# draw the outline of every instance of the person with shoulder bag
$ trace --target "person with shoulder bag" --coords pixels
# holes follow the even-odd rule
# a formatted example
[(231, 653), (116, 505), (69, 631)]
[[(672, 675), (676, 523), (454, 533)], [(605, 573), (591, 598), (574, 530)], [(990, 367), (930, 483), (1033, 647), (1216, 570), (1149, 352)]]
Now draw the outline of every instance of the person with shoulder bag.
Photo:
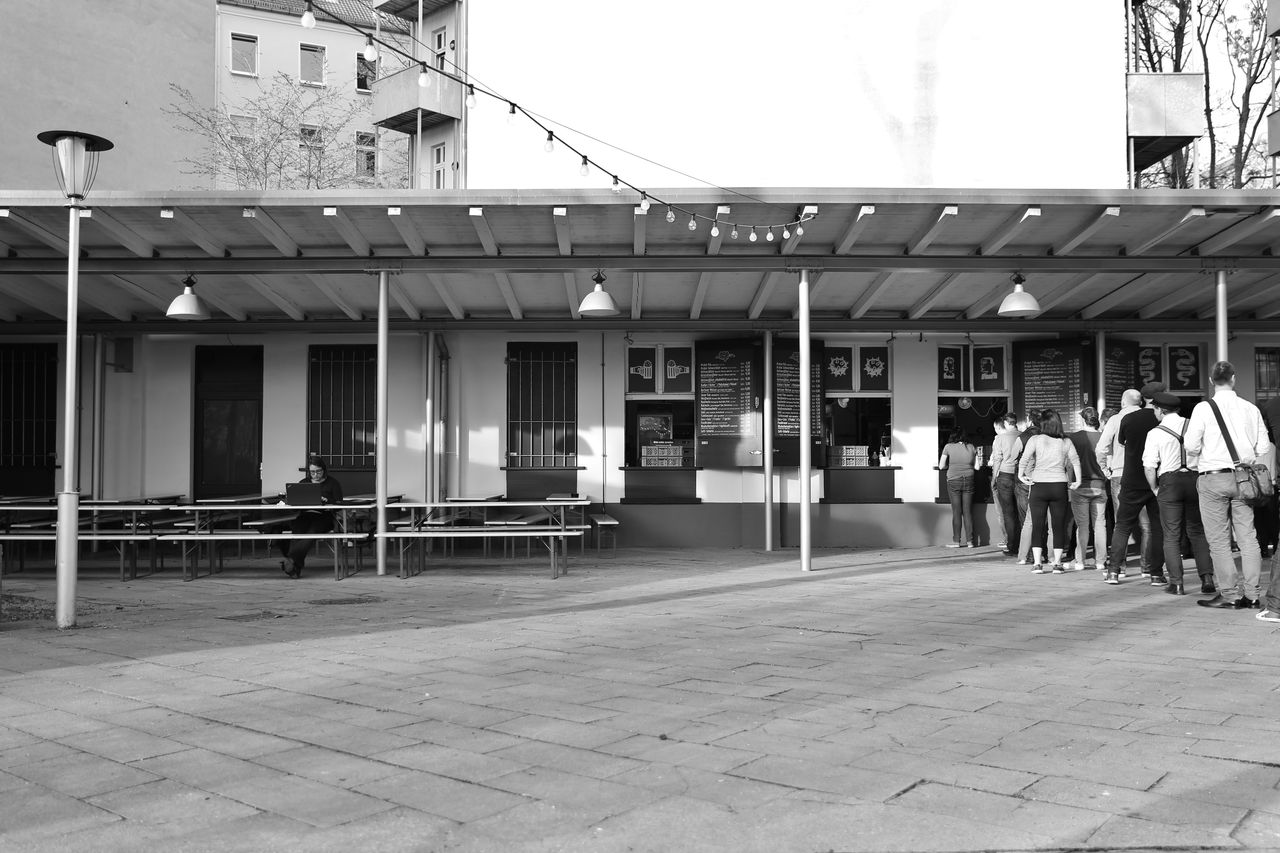
[[(1184, 441), (1189, 456), (1197, 456), (1199, 506), (1212, 556), (1217, 594), (1211, 599), (1197, 601), (1200, 606), (1222, 609), (1249, 609), (1257, 606), (1260, 593), (1261, 555), (1254, 528), (1253, 509), (1242, 497), (1237, 475), (1242, 466), (1249, 466), (1266, 453), (1270, 442), (1258, 407), (1235, 394), (1236, 371), (1230, 362), (1220, 360), (1212, 367), (1213, 397), (1197, 404), (1192, 413)], [(1241, 555), (1241, 564), (1238, 572), (1231, 550), (1232, 531)]]

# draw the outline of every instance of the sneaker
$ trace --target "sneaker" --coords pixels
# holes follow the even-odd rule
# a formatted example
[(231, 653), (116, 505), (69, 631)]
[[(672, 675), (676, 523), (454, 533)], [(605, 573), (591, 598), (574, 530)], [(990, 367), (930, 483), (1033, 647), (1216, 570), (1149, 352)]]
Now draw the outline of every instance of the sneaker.
[(1065, 571), (1064, 567), (1060, 564), (1053, 564), (1051, 570), (1051, 574), (1063, 574)]
[(1274, 611), (1269, 609), (1265, 609), (1258, 613), (1255, 617), (1258, 621), (1280, 623), (1280, 612)]
[(958, 542), (950, 542), (946, 543), (944, 547), (949, 548), (958, 548), (962, 547), (962, 544)]
[(1007, 542), (1003, 541), (996, 543), (996, 547), (1002, 550), (1007, 550)]
[(1024, 566), (1032, 564), (1030, 558), (1024, 558), (1019, 560), (1014, 564)]
[(1042, 574), (1046, 573), (1045, 569), (1043, 564), (1035, 564), (1031, 570), (1032, 574)]
[(1066, 564), (1065, 568), (1071, 571), (1082, 571), (1085, 567), (1081, 561), (1077, 560)]
[(1104, 579), (1105, 583), (1115, 585), (1120, 583), (1118, 572), (1107, 572)]
[(1115, 571), (1116, 577), (1123, 580), (1126, 576), (1125, 570), (1122, 566)]
[(973, 542), (967, 542), (964, 547), (969, 548), (973, 548), (977, 547), (977, 543)]
[(1155, 586), (1165, 586), (1168, 582), (1164, 575), (1153, 575), (1155, 574), (1149, 576), (1150, 580), (1150, 585)]
[(1095, 563), (1088, 563), (1083, 566), (1083, 570), (1096, 570), (1100, 567)]

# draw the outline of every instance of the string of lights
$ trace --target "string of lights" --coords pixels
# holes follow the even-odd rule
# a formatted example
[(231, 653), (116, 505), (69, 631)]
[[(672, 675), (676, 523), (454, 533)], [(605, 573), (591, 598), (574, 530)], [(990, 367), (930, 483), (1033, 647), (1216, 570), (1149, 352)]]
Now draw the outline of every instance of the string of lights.
[[(697, 231), (701, 222), (710, 223), (710, 236), (719, 238), (722, 226), (728, 227), (730, 239), (738, 239), (741, 233), (746, 233), (748, 242), (757, 242), (763, 234), (764, 242), (773, 242), (778, 232), (783, 240), (804, 235), (804, 224), (818, 214), (804, 211), (795, 218), (781, 222), (747, 223), (706, 215), (654, 195), (647, 190), (611, 171), (567, 140), (540, 118), (517, 103), (477, 84), (454, 65), (458, 73), (451, 72), (408, 54), (396, 43), (379, 37), (321, 5), (323, 14), (367, 38), (362, 54), (368, 62), (377, 62), (383, 52), (378, 46), (404, 59), (409, 67), (419, 65), (418, 86), (425, 88), (432, 86), (432, 74), (453, 81), (465, 88), (464, 106), (473, 110), (477, 105), (477, 93), (507, 105), (507, 124), (514, 124), (517, 115), (522, 116), (545, 133), (544, 152), (554, 154), (558, 144), (580, 159), (579, 173), (584, 177), (589, 176), (593, 168), (610, 178), (613, 192), (620, 194), (627, 189), (639, 195), (639, 208), (646, 213), (656, 204), (665, 208), (665, 221), (671, 225), (686, 218), (688, 231)], [(315, 10), (316, 0), (308, 0), (299, 22), (305, 29), (316, 26)], [(429, 49), (411, 34), (413, 42), (424, 49)]]

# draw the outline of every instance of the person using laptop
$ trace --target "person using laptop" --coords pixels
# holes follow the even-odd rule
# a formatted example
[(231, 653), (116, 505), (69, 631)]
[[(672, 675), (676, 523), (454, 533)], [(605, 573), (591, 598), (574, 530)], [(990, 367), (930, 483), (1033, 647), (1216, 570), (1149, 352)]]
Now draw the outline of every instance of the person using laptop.
[[(341, 484), (328, 473), (327, 466), (321, 457), (312, 455), (307, 458), (307, 474), (300, 482), (318, 486), (318, 499), (315, 504), (336, 504), (344, 498)], [(300, 577), (305, 565), (306, 558), (314, 544), (314, 540), (304, 539), (281, 539), (277, 544), (284, 557), (281, 567), (285, 574), (295, 579)], [(334, 530), (335, 518), (333, 510), (313, 509), (302, 509), (290, 524), (290, 531), (295, 534), (306, 533), (327, 533)]]

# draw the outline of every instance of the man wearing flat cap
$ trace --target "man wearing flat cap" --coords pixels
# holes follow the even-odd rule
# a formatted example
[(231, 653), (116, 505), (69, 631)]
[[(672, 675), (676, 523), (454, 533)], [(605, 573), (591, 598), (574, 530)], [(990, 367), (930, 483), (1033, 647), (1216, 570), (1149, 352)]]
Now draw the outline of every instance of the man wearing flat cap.
[[(1124, 448), (1124, 458), (1114, 532), (1111, 545), (1110, 567), (1104, 579), (1107, 583), (1116, 584), (1125, 565), (1130, 533), (1139, 526), (1139, 517), (1145, 514), (1148, 528), (1143, 531), (1146, 539), (1143, 543), (1152, 585), (1163, 585), (1167, 582), (1163, 572), (1164, 564), (1163, 541), (1158, 505), (1155, 495), (1144, 474), (1142, 457), (1148, 433), (1158, 424), (1154, 411), (1144, 407), (1123, 415), (1116, 434), (1116, 442)], [(1156, 394), (1166, 390), (1166, 386), (1159, 382), (1148, 382), (1141, 390), (1143, 400), (1149, 402)]]
[(1182, 549), (1181, 544), (1184, 533), (1190, 541), (1203, 592), (1213, 592), (1213, 563), (1201, 519), (1197, 486), (1196, 457), (1189, 455), (1182, 442), (1189, 422), (1180, 416), (1181, 399), (1166, 390), (1153, 394), (1153, 409), (1159, 425), (1148, 434), (1142, 457), (1144, 472), (1148, 483), (1156, 496), (1163, 532), (1164, 554), (1168, 579), (1165, 592), (1178, 595), (1184, 594)]

